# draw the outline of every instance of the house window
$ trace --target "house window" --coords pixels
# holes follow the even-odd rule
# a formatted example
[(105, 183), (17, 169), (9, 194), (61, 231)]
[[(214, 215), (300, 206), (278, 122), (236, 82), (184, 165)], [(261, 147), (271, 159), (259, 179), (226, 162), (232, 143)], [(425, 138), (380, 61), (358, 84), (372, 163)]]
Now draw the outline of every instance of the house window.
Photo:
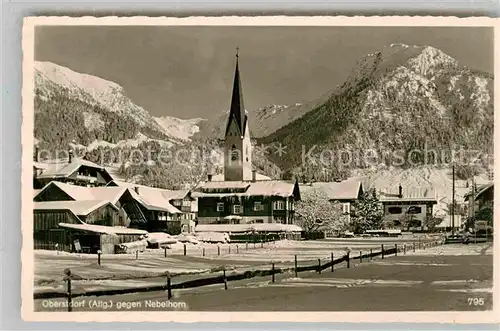
[(349, 214), (350, 212), (350, 203), (344, 203), (342, 206), (342, 210), (344, 214)]
[(236, 214), (241, 214), (242, 212), (242, 206), (240, 205), (234, 205), (233, 208), (233, 213)]
[(224, 210), (224, 203), (219, 202), (218, 204), (217, 202), (217, 211), (219, 212), (223, 212)]
[(177, 200), (177, 199), (173, 201), (173, 205), (176, 206), (181, 206), (181, 202), (182, 204), (181, 200)]
[(410, 206), (408, 209), (408, 214), (420, 214), (422, 212), (422, 208), (418, 206)]
[(258, 219), (253, 222), (255, 223), (264, 223), (264, 220), (260, 219)]
[(184, 199), (182, 202), (182, 206), (185, 207), (190, 207), (191, 205), (191, 201), (188, 199)]
[(285, 208), (285, 202), (280, 200), (281, 201), (275, 201), (273, 204), (273, 209), (276, 210), (284, 210)]
[(255, 203), (254, 201), (254, 211), (260, 211), (264, 210), (264, 207), (260, 201), (256, 201)]
[(274, 219), (276, 223), (285, 223), (285, 217), (281, 216), (275, 216)]
[(388, 210), (389, 213), (392, 214), (401, 214), (402, 212), (402, 208), (400, 207), (389, 207)]
[(162, 221), (166, 221), (167, 219), (165, 212), (158, 212), (158, 220)]

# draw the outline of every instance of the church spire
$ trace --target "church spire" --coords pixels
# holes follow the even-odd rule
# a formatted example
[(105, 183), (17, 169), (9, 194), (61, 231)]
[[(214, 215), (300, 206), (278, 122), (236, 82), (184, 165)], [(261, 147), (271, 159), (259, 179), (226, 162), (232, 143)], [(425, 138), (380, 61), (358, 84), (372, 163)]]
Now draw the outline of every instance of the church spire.
[(227, 124), (226, 131), (225, 135), (227, 136), (230, 125), (233, 120), (235, 121), (238, 130), (238, 132), (242, 137), (245, 133), (246, 117), (243, 99), (243, 95), (241, 82), (239, 70), (239, 62), (238, 64), (239, 56), (239, 46), (236, 49), (236, 65), (234, 77), (232, 96), (229, 116)]

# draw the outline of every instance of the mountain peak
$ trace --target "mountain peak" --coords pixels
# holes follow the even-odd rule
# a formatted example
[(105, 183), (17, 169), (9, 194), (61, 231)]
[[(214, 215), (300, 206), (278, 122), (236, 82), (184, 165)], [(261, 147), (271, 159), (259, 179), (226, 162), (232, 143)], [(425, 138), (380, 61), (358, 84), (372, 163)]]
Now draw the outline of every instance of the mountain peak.
[(63, 66), (47, 61), (35, 61), (34, 67), (35, 71), (36, 79), (40, 80), (39, 74), (47, 80), (59, 85), (70, 89), (73, 88), (79, 88), (89, 92), (93, 91), (95, 96), (111, 93), (118, 90), (122, 90), (121, 86), (115, 83), (96, 76), (77, 72)]

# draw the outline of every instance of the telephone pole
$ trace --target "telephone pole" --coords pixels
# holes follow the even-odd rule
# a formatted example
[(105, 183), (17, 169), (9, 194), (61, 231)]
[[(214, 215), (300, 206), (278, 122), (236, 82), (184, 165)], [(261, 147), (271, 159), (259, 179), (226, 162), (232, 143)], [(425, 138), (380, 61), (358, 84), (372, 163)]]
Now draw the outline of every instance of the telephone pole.
[(456, 233), (455, 232), (454, 222), (455, 220), (455, 178), (455, 168), (453, 163), (452, 168), (452, 196), (451, 213), (452, 221), (451, 219), (452, 230), (452, 234)]

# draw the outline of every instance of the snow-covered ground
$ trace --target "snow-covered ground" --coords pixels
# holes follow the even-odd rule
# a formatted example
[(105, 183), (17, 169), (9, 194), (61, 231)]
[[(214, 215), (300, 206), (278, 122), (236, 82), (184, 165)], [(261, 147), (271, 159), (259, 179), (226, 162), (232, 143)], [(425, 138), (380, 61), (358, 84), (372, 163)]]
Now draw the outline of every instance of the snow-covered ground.
[(459, 244), (450, 244), (427, 248), (424, 250), (418, 250), (415, 252), (408, 252), (408, 254), (423, 256), (450, 256), (473, 255), (493, 255), (493, 245), (486, 243), (484, 244), (471, 244), (467, 245)]
[[(37, 291), (58, 291), (64, 288), (64, 270), (69, 267), (75, 276), (74, 287), (82, 290), (122, 287), (135, 287), (164, 284), (167, 272), (177, 277), (202, 277), (226, 269), (228, 274), (256, 270), (269, 270), (273, 262), (276, 268), (292, 268), (296, 255), (299, 266), (315, 265), (319, 258), (322, 263), (330, 262), (332, 253), (334, 258), (343, 257), (348, 249), (352, 256), (357, 256), (359, 252), (368, 253), (372, 248), (374, 252), (379, 251), (380, 245), (377, 241), (368, 239), (363, 242), (358, 238), (353, 242), (330, 240), (308, 241), (297, 241), (285, 240), (273, 242), (249, 244), (241, 243), (221, 244), (201, 243), (197, 244), (187, 243), (175, 243), (168, 248), (166, 258), (164, 249), (148, 249), (138, 254), (137, 259), (135, 254), (101, 255), (101, 265), (98, 265), (96, 254), (79, 254), (39, 250), (35, 251), (35, 285)], [(475, 255), (492, 254), (492, 248), (485, 244), (480, 245), (472, 244), (470, 245), (445, 245), (413, 251), (408, 248), (407, 255), (425, 255), (432, 256), (455, 255)], [(406, 266), (407, 262), (386, 260), (375, 260), (371, 263), (385, 265), (390, 264)], [(385, 243), (384, 248), (392, 248), (392, 245)], [(186, 246), (186, 255), (183, 254)]]

